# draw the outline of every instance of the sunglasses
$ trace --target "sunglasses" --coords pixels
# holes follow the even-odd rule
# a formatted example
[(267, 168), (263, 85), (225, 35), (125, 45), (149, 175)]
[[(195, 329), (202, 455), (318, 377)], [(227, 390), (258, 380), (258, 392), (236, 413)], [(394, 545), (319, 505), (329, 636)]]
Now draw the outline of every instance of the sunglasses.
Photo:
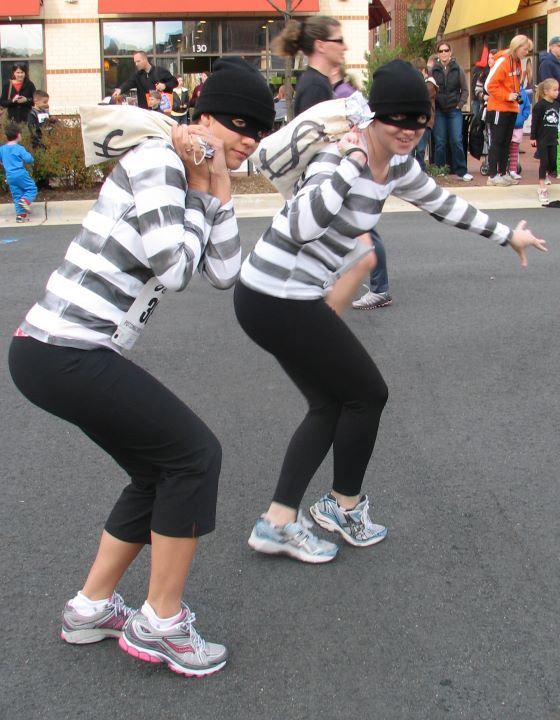
[(329, 38), (322, 41), (325, 42), (330, 42), (340, 44), (344, 44), (344, 39), (343, 37), (339, 37), (337, 38)]
[(450, 52), (450, 48), (440, 48), (439, 50), (438, 48), (438, 53), (446, 52)]

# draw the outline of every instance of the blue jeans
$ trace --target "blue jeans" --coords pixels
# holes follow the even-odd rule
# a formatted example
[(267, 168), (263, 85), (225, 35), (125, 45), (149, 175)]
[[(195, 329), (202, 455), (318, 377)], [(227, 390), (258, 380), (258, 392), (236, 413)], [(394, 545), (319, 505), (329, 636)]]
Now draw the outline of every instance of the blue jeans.
[(424, 132), (413, 153), (413, 155), (420, 165), (422, 170), (426, 171), (425, 152), (429, 144), (431, 132), (431, 128), (426, 128)]
[(467, 167), (463, 143), (463, 115), (459, 109), (454, 109), (450, 111), (444, 112), (437, 109), (435, 117), (435, 123), (433, 128), (435, 144), (435, 151), (434, 164), (440, 167), (446, 165), (446, 150), (448, 141), (451, 151), (451, 173), (462, 177), (467, 171)]
[(370, 274), (370, 290), (375, 293), (383, 293), (388, 292), (389, 286), (386, 255), (384, 246), (378, 233), (375, 229), (371, 229), (371, 234), (377, 259), (377, 264)]

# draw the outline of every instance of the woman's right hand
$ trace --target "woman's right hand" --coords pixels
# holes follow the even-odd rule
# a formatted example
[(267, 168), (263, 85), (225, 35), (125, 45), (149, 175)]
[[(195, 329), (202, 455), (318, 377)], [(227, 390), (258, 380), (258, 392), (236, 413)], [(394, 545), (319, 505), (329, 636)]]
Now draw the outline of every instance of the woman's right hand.
[[(367, 163), (367, 154), (361, 140), (361, 134), (358, 129), (354, 127), (339, 139), (337, 144), (339, 152), (343, 155), (347, 154), (351, 154), (353, 158), (363, 166)], [(356, 153), (350, 153), (354, 147), (356, 149)]]

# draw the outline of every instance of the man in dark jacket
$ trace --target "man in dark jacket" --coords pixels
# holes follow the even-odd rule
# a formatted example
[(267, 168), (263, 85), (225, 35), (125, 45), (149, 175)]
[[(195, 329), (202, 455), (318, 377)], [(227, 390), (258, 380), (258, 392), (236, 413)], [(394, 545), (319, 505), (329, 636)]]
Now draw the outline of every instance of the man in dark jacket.
[(560, 36), (553, 36), (549, 42), (549, 51), (546, 53), (541, 53), (539, 59), (539, 67), (538, 76), (539, 82), (552, 78), (560, 82)]
[(468, 98), (468, 88), (465, 73), (452, 56), (450, 44), (442, 39), (437, 47), (438, 58), (434, 64), (432, 71), (432, 75), (438, 86), (438, 93), (436, 99), (436, 113), (433, 131), (435, 144), (434, 161), (437, 166), (446, 166), (446, 151), (448, 140), (451, 152), (451, 172), (466, 182), (472, 181), (473, 177), (467, 170), (466, 158), (463, 143), (463, 118), (461, 110)]
[(165, 68), (151, 65), (145, 52), (139, 51), (132, 56), (137, 70), (129, 80), (121, 84), (120, 88), (116, 88), (113, 93), (113, 97), (118, 97), (121, 93), (125, 93), (132, 88), (136, 88), (138, 92), (138, 107), (148, 109), (146, 94), (153, 90), (160, 92), (171, 92), (177, 85), (177, 79)]

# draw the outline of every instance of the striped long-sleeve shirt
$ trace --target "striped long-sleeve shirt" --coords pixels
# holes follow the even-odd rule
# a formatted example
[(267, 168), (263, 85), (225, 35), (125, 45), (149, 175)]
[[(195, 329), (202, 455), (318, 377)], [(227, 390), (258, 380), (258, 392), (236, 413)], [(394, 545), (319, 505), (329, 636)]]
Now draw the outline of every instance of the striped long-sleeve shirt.
[(232, 202), (222, 205), (218, 199), (206, 193), (188, 190), (184, 166), (170, 144), (160, 139), (149, 139), (129, 152), (121, 159), (103, 185), (98, 199), (84, 220), (81, 229), (70, 244), (62, 264), (49, 278), (44, 296), (30, 310), (21, 326), (23, 333), (47, 343), (86, 349), (103, 347), (120, 351), (112, 339), (113, 333), (147, 283), (155, 277), (168, 289), (178, 291), (185, 288), (197, 268), (214, 287), (229, 288), (238, 276), (241, 258), (239, 235)]
[(241, 267), (241, 280), (246, 286), (272, 296), (290, 299), (315, 299), (323, 296), (333, 277), (344, 265), (345, 257), (357, 246), (357, 238), (377, 225), (386, 198), (391, 194), (408, 201), (429, 213), (437, 219), (460, 228), (470, 230), (505, 245), (513, 232), (507, 226), (494, 221), (461, 198), (446, 191), (420, 169), (418, 163), (409, 156), (395, 156), (391, 159), (387, 181), (383, 184), (375, 182), (368, 166), (363, 167), (350, 157), (342, 157), (334, 142), (312, 159), (294, 194), (277, 214)]

